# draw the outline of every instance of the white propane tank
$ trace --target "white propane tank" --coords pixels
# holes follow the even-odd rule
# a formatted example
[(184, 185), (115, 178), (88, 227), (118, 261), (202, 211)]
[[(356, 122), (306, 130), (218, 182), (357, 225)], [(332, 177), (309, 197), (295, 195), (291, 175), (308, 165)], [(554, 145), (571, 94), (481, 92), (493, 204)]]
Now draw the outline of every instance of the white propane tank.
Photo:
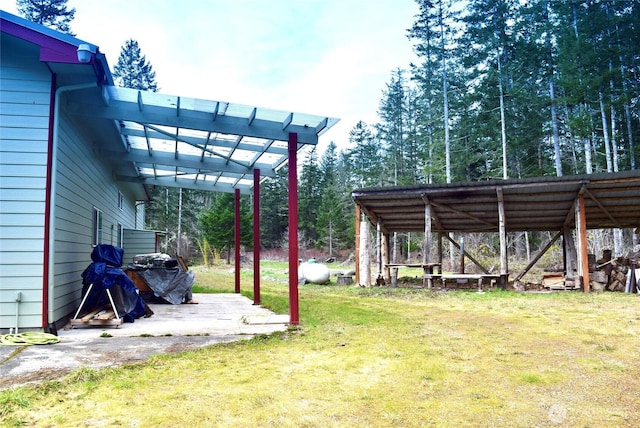
[(315, 259), (312, 259), (299, 265), (299, 282), (301, 283), (308, 282), (306, 283), (323, 284), (329, 282), (330, 276), (330, 270), (326, 265), (315, 262)]

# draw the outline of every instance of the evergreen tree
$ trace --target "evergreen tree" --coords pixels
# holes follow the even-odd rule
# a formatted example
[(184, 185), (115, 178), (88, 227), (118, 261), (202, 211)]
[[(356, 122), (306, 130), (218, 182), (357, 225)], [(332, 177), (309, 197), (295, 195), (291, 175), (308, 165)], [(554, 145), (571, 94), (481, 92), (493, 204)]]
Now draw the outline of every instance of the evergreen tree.
[(369, 126), (363, 121), (359, 121), (349, 133), (349, 142), (353, 145), (352, 148), (347, 150), (345, 156), (345, 166), (350, 173), (348, 182), (354, 187), (382, 186), (382, 180), (383, 168), (382, 155), (379, 143), (374, 137), (373, 133)]
[(350, 198), (344, 196), (349, 195), (346, 187), (338, 181), (338, 159), (337, 146), (331, 141), (320, 161), (321, 181), (321, 197), (318, 203), (318, 212), (316, 224), (317, 232), (319, 237), (315, 247), (324, 248), (330, 256), (334, 256), (334, 250), (344, 248), (348, 245), (347, 242), (353, 240), (352, 235), (348, 236), (353, 215), (349, 215), (347, 207), (351, 205)]
[(451, 157), (452, 151), (450, 133), (452, 122), (450, 115), (450, 104), (451, 68), (453, 64), (449, 52), (455, 46), (453, 26), (446, 25), (458, 16), (450, 11), (451, 6), (450, 1), (440, 0), (417, 0), (420, 7), (420, 12), (413, 26), (408, 30), (408, 38), (418, 41), (415, 47), (416, 52), (423, 62), (420, 66), (412, 65), (414, 75), (412, 79), (417, 82), (420, 91), (415, 100), (418, 110), (416, 114), (416, 133), (426, 147), (425, 177), (428, 182), (433, 182), (434, 175), (441, 167), (436, 163), (434, 142), (437, 137), (437, 132), (441, 133), (444, 143), (444, 163), (445, 181), (450, 182), (452, 178)]
[[(200, 222), (202, 234), (209, 244), (209, 246), (219, 251), (226, 251), (227, 255), (227, 263), (230, 263), (231, 253), (231, 249), (234, 248), (235, 238), (235, 196), (231, 193), (223, 193), (217, 195), (210, 209), (203, 213), (200, 217)], [(252, 216), (248, 197), (242, 196), (240, 206), (240, 235), (241, 245), (252, 247), (253, 230), (252, 232)]]
[(122, 48), (117, 63), (114, 68), (113, 75), (118, 86), (129, 88), (156, 92), (158, 89), (155, 79), (155, 73), (151, 65), (142, 54), (137, 41), (129, 39)]
[(387, 184), (397, 185), (413, 183), (413, 176), (409, 171), (407, 146), (407, 101), (405, 81), (402, 70), (394, 70), (391, 80), (387, 85), (387, 89), (383, 91), (383, 96), (378, 113), (381, 120), (378, 126), (378, 132), (384, 145), (386, 161), (385, 165), (389, 168)]
[(58, 31), (72, 35), (74, 35), (70, 29), (70, 23), (74, 18), (75, 12), (75, 8), (68, 9), (67, 4), (67, 0), (16, 0), (17, 10), (22, 16), (31, 21), (53, 28)]
[(266, 179), (261, 185), (261, 244), (266, 248), (279, 248), (286, 238), (288, 227), (288, 179), (287, 168), (280, 168), (276, 173), (275, 177)]
[(304, 246), (314, 246), (318, 238), (317, 222), (318, 210), (321, 198), (323, 181), (321, 173), (317, 163), (317, 155), (315, 149), (309, 153), (309, 154), (303, 163), (301, 169), (300, 179), (298, 185), (298, 201), (299, 237)]

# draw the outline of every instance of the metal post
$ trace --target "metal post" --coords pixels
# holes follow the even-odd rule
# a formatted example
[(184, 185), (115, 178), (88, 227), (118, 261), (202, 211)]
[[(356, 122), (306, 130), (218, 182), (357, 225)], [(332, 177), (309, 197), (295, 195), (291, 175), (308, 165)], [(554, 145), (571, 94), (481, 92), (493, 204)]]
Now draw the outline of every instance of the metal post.
[(234, 243), (235, 247), (234, 248), (235, 259), (234, 263), (235, 267), (235, 271), (234, 275), (235, 279), (235, 293), (240, 293), (240, 273), (241, 269), (240, 256), (240, 195), (240, 189), (235, 189), (234, 198)]
[(289, 290), (290, 322), (293, 325), (299, 325), (298, 290), (298, 209), (297, 186), (297, 153), (298, 137), (297, 133), (289, 133), (288, 150), (288, 204), (289, 212), (288, 225), (289, 229), (288, 233), (289, 241)]
[(254, 305), (260, 305), (260, 225), (260, 169), (254, 169), (254, 194), (253, 217), (253, 236), (254, 280)]

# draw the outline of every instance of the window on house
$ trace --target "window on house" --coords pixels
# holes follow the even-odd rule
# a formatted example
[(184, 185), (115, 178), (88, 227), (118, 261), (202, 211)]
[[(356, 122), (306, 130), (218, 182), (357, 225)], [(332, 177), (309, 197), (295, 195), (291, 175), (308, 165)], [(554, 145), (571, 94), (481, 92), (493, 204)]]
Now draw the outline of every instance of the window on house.
[(93, 240), (92, 244), (95, 246), (101, 244), (103, 239), (103, 213), (98, 209), (94, 207), (93, 210), (93, 233), (92, 240)]
[(118, 208), (121, 210), (123, 210), (124, 201), (124, 197), (122, 193), (123, 192), (118, 191), (118, 200), (117, 205), (118, 203)]
[(117, 224), (117, 229), (116, 244), (117, 246), (122, 248), (123, 246), (123, 231), (124, 229), (122, 224), (120, 223)]

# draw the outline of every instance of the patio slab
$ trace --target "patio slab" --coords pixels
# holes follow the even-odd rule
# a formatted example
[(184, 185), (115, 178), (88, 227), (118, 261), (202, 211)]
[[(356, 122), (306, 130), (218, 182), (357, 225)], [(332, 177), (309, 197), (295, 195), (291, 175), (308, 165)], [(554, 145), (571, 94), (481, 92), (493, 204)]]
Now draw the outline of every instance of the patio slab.
[(174, 353), (196, 349), (215, 344), (253, 338), (257, 335), (267, 334), (287, 330), (290, 316), (276, 314), (258, 305), (254, 305), (251, 300), (239, 294), (193, 294), (198, 304), (171, 305), (167, 304), (149, 304), (154, 313), (150, 318), (139, 318), (133, 323), (126, 323), (119, 326), (66, 326), (58, 331), (60, 342), (52, 345), (10, 346), (0, 346), (0, 389), (59, 378), (74, 369), (82, 367), (101, 368), (143, 361), (155, 354)]

